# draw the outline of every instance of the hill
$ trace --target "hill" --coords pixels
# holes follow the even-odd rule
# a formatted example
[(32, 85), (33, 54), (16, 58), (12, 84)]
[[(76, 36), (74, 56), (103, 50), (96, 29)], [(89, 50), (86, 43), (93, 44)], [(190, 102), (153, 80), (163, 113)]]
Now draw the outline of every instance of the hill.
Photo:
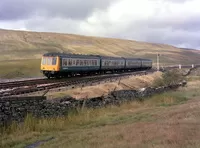
[(64, 52), (68, 53), (91, 54), (96, 54), (114, 56), (136, 57), (151, 58), (155, 63), (157, 51), (161, 54), (160, 62), (163, 64), (180, 64), (178, 63), (187, 64), (200, 63), (200, 51), (191, 49), (183, 49), (168, 45), (142, 42), (130, 40), (126, 40), (110, 38), (105, 38), (86, 36), (67, 34), (56, 33), (36, 32), (22, 31), (6, 30), (0, 29), (0, 62), (1, 60), (0, 69), (0, 77), (15, 77), (16, 75), (33, 76), (39, 76), (40, 59), (43, 53), (48, 52)]

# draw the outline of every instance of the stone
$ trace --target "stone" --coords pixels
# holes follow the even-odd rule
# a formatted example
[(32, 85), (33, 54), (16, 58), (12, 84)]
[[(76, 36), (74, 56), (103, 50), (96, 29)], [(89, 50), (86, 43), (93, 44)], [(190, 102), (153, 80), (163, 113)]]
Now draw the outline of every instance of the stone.
[(184, 81), (183, 82), (176, 84), (154, 88), (153, 87), (143, 88), (139, 90), (120, 90), (111, 92), (106, 96), (91, 98), (87, 100), (77, 100), (69, 96), (56, 99), (52, 100), (39, 99), (38, 97), (29, 99), (10, 99), (12, 100), (6, 99), (1, 99), (0, 106), (0, 125), (6, 125), (12, 121), (22, 122), (24, 120), (26, 113), (30, 113), (34, 116), (40, 118), (47, 118), (52, 117), (65, 116), (70, 110), (84, 107), (91, 108), (96, 108), (105, 107), (109, 105), (120, 105), (120, 103), (128, 101), (131, 101), (136, 99), (143, 100), (143, 98), (150, 96), (156, 93), (160, 93), (173, 89), (175, 89), (181, 86), (185, 86), (188, 82)]

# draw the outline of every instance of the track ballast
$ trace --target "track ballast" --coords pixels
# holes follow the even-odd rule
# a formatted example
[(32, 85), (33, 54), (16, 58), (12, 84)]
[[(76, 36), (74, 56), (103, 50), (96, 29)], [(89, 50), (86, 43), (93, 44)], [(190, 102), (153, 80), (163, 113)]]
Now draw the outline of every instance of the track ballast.
[[(141, 71), (124, 73), (114, 74), (98, 75), (96, 76), (78, 77), (67, 79), (53, 80), (49, 80), (51, 81), (44, 79), (42, 80), (30, 81), (27, 83), (22, 83), (22, 84), (19, 88), (19, 84), (18, 83), (18, 87), (14, 88), (15, 87), (10, 88), (6, 91), (1, 91), (0, 94), (0, 98), (16, 95), (19, 95), (31, 93), (40, 91), (49, 90), (56, 88), (73, 86), (80, 85), (85, 85), (94, 83), (107, 80), (124, 77), (134, 75), (143, 75), (154, 72), (156, 71), (152, 69), (151, 70), (145, 71)], [(11, 86), (13, 85), (11, 84), (10, 84)]]

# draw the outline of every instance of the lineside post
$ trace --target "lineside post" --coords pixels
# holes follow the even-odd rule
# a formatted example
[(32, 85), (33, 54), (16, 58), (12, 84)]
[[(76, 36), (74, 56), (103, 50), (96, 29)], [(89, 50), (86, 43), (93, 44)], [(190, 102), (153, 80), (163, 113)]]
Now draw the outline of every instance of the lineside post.
[(179, 69), (181, 69), (181, 64), (179, 64)]
[(159, 58), (160, 54), (158, 52), (157, 54), (157, 71), (159, 71)]

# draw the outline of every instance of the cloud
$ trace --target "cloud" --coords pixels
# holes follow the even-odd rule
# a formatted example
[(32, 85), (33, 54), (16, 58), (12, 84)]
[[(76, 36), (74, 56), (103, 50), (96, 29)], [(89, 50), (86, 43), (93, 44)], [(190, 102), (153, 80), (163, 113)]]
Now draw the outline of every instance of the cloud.
[(94, 11), (100, 9), (102, 10), (107, 8), (114, 0), (83, 0), (33, 0), (1, 0), (0, 5), (0, 20), (11, 20), (26, 19), (34, 15), (44, 16), (48, 18), (49, 18), (59, 17), (64, 18), (83, 19), (89, 15)]
[(195, 48), (199, 48), (200, 28), (200, 23), (199, 19), (200, 15), (200, 9), (198, 8), (200, 4), (200, 0), (140, 0), (136, 1), (130, 0), (84, 0), (84, 2), (81, 0), (42, 0), (44, 1), (36, 0), (4, 0), (0, 2), (0, 27), (10, 29), (24, 29), (36, 31), (40, 31), (68, 33), (87, 35), (121, 38), (151, 42), (162, 43), (185, 47)]

